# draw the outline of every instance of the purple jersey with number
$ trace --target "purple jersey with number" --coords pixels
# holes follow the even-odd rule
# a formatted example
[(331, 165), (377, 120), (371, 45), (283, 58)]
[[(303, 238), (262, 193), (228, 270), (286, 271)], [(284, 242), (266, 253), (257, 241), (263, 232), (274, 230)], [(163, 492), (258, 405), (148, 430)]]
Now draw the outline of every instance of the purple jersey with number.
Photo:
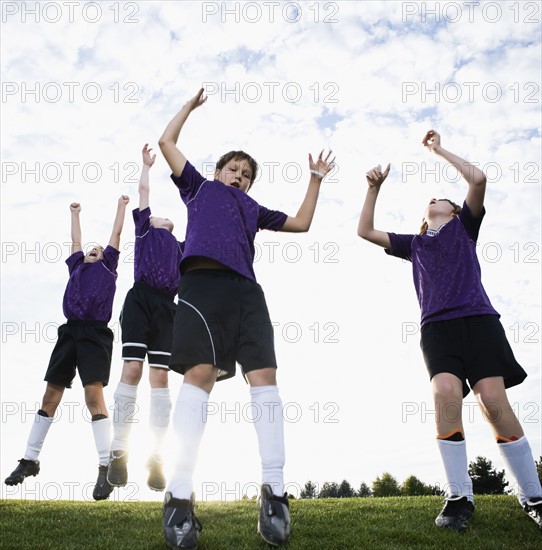
[(432, 236), (388, 233), (391, 245), (386, 253), (412, 262), (414, 282), (421, 310), (421, 325), (430, 322), (484, 314), (499, 315), (497, 311), (493, 308), (481, 282), (481, 271), (475, 248), (481, 223), (485, 213), (485, 208), (479, 217), (474, 218), (465, 201), (461, 213), (443, 226)]
[(108, 322), (111, 318), (114, 295), (116, 290), (117, 268), (119, 256), (119, 251), (111, 246), (107, 246), (103, 252), (103, 258), (93, 263), (84, 263), (84, 255), (82, 251), (75, 252), (66, 261), (70, 276), (64, 295), (63, 304), (63, 310), (65, 317), (69, 320), (88, 320)]
[(254, 246), (254, 238), (259, 229), (279, 230), (285, 223), (287, 215), (279, 211), (273, 211), (261, 206), (244, 192), (232, 186), (228, 186), (216, 180), (206, 180), (188, 161), (180, 177), (171, 174), (172, 180), (179, 189), (182, 200), (187, 205), (188, 219), (185, 246), (183, 253), (183, 262), (190, 257), (201, 256), (215, 260), (244, 276), (255, 281), (253, 265), (255, 251)]
[(151, 211), (149, 206), (141, 211), (137, 208), (132, 211), (135, 224), (135, 233), (134, 278), (135, 282), (143, 282), (152, 287), (166, 291), (173, 296), (177, 293), (180, 275), (179, 268), (182, 255), (181, 245), (176, 239), (171, 232), (164, 228), (155, 228), (150, 223)]

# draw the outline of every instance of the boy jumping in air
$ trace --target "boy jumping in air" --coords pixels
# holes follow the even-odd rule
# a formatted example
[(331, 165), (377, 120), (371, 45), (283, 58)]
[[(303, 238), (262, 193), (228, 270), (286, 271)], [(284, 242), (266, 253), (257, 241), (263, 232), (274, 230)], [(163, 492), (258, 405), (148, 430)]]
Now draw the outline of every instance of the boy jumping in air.
[(149, 204), (150, 189), (149, 182), (149, 172), (155, 161), (156, 155), (152, 155), (146, 143), (142, 151), (143, 166), (139, 184), (139, 207), (133, 210), (135, 226), (134, 285), (127, 294), (121, 313), (121, 324), (124, 362), (121, 378), (114, 395), (115, 401), (113, 420), (114, 434), (111, 447), (108, 481), (112, 486), (124, 486), (127, 482), (128, 439), (136, 402), (137, 388), (142, 376), (144, 358), (148, 356), (149, 368), (149, 380), (151, 388), (150, 423), (154, 439), (154, 445), (147, 464), (149, 471), (147, 483), (152, 490), (161, 491), (165, 489), (165, 478), (163, 472), (161, 452), (163, 442), (169, 423), (171, 403), (168, 385), (168, 373), (175, 308), (174, 298), (177, 291), (180, 276), (179, 267), (182, 254), (181, 245), (172, 234), (173, 224), (169, 219), (152, 216)]
[(222, 156), (217, 163), (213, 180), (206, 180), (188, 161), (176, 145), (182, 128), (191, 112), (206, 101), (202, 88), (167, 125), (159, 143), (161, 150), (172, 171), (172, 178), (189, 213), (183, 257), (170, 369), (185, 375), (172, 419), (180, 447), (176, 469), (167, 487), (163, 513), (163, 529), (169, 548), (196, 548), (201, 527), (194, 514), (193, 474), (206, 421), (204, 412), (215, 382), (235, 375), (236, 361), (240, 364), (249, 384), (253, 406), (263, 413), (255, 423), (262, 466), (262, 481), (258, 530), (264, 540), (274, 546), (286, 542), (290, 534), (289, 504), (284, 491), (283, 467), (285, 460), (282, 405), (276, 381), (276, 364), (272, 327), (263, 291), (255, 279), (253, 268), (255, 235), (259, 229), (294, 232), (306, 232), (311, 224), (322, 180), (334, 165), (329, 153), (324, 159), (321, 152), (316, 162), (309, 156), (311, 175), (307, 193), (295, 218), (263, 207), (246, 195), (257, 175), (257, 163), (244, 151), (232, 151)]
[(99, 473), (93, 493), (94, 500), (108, 499), (112, 489), (107, 480), (110, 434), (110, 422), (102, 391), (109, 381), (113, 340), (113, 333), (107, 325), (111, 317), (116, 284), (121, 231), (129, 198), (123, 195), (119, 198), (112, 233), (107, 247), (95, 246), (85, 255), (82, 250), (80, 215), (81, 207), (79, 203), (70, 204), (72, 245), (70, 257), (66, 261), (69, 272), (69, 280), (63, 297), (63, 310), (68, 322), (58, 327), (58, 339), (51, 356), (45, 379), (47, 383), (41, 407), (37, 412), (30, 432), (25, 453), (18, 466), (5, 480), (6, 485), (15, 485), (23, 482), (26, 477), (38, 475), (40, 469), (39, 456), (44, 442), (66, 388), (70, 388), (77, 369), (84, 389), (86, 404), (91, 415), (94, 438), (99, 460)]
[(396, 234), (374, 229), (374, 210), (379, 191), (390, 170), (389, 166), (382, 172), (380, 165), (367, 173), (368, 188), (358, 227), (359, 236), (386, 249), (386, 253), (412, 262), (414, 282), (421, 309), (421, 346), (432, 385), (435, 411), (459, 411), (453, 417), (438, 413), (436, 420), (437, 441), (446, 473), (448, 494), (443, 508), (435, 521), (438, 527), (463, 531), (474, 510), (472, 482), (469, 474), (464, 432), (461, 416), (462, 400), (472, 389), (491, 428), (507, 468), (516, 480), (519, 488), (518, 499), (525, 512), (542, 528), (542, 490), (529, 444), (508, 400), (505, 389), (523, 383), (526, 373), (516, 361), (499, 319), (499, 314), (493, 307), (482, 285), (480, 267), (476, 254), (476, 242), (485, 212), (484, 203), (486, 178), (483, 172), (470, 163), (443, 148), (438, 133), (431, 129), (423, 139), (423, 145), (430, 151), (443, 158), (457, 169), (469, 186), (462, 207), (447, 199), (430, 199), (419, 234)]

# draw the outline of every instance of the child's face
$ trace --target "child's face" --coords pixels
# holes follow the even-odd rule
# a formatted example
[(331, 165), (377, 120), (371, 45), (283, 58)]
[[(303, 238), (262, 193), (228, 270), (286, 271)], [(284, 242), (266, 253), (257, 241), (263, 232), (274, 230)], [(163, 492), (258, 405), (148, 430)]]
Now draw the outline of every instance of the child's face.
[(216, 170), (214, 175), (215, 179), (225, 184), (226, 185), (235, 187), (246, 193), (251, 185), (252, 171), (247, 160), (242, 160), (232, 159), (220, 170)]
[(85, 255), (84, 259), (84, 263), (95, 263), (95, 262), (103, 259), (103, 247), (99, 246), (95, 246)]
[(158, 228), (162, 228), (166, 229), (171, 232), (173, 231), (174, 225), (172, 221), (166, 218), (162, 218), (153, 216), (150, 217), (150, 222), (153, 227)]
[(448, 199), (438, 199), (432, 198), (428, 205), (426, 209), (425, 216), (426, 219), (430, 219), (433, 217), (439, 217), (448, 216), (451, 218), (454, 211), (454, 207)]

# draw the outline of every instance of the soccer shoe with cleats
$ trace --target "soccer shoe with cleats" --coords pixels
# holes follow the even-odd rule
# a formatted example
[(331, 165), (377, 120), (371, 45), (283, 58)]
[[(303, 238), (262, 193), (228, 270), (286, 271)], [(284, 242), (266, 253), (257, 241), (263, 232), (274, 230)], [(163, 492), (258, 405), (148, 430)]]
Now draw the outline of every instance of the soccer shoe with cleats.
[(542, 531), (542, 497), (527, 500), (524, 505), (524, 509), (527, 514), (536, 522), (540, 530)]
[(466, 529), (468, 521), (472, 516), (474, 509), (474, 504), (469, 501), (467, 497), (463, 496), (452, 495), (445, 500), (445, 503), (443, 508), (435, 520), (435, 523), (438, 527), (452, 529), (458, 531), (463, 531)]
[(146, 466), (149, 471), (147, 482), (148, 487), (152, 490), (157, 491), (163, 491), (166, 485), (166, 481), (163, 472), (163, 464), (160, 456), (154, 453), (149, 459)]
[(260, 510), (258, 524), (258, 532), (264, 541), (273, 546), (278, 546), (284, 543), (289, 539), (290, 533), (290, 519), (288, 499), (286, 494), (282, 497), (274, 495), (269, 484), (263, 484), (261, 487), (260, 504)]
[(197, 546), (200, 532), (202, 528), (201, 524), (194, 514), (195, 496), (193, 493), (190, 500), (178, 499), (174, 498), (170, 492), (166, 492), (163, 509), (163, 530), (166, 541), (170, 549), (195, 549)]
[(40, 465), (39, 461), (35, 461), (29, 460), (23, 458), (19, 460), (19, 464), (16, 468), (5, 480), (5, 485), (16, 485), (23, 482), (25, 478), (31, 476), (35, 476), (39, 473), (40, 469)]
[(107, 476), (108, 470), (108, 466), (104, 465), (100, 465), (99, 468), (98, 476), (93, 492), (93, 496), (94, 500), (103, 500), (107, 499), (113, 490), (113, 487), (108, 483)]
[(107, 480), (110, 485), (114, 487), (121, 487), (126, 485), (128, 477), (127, 467), (128, 453), (122, 450), (114, 450), (116, 451), (111, 451), (107, 473)]

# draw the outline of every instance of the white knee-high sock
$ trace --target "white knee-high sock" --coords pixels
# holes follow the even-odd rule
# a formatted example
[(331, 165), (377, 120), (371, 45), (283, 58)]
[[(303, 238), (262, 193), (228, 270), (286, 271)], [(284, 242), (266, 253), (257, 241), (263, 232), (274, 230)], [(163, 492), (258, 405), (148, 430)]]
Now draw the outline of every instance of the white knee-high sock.
[(113, 420), (114, 436), (111, 445), (111, 451), (120, 450), (128, 451), (128, 440), (132, 424), (138, 420), (135, 418), (136, 408), (137, 386), (119, 382), (114, 395), (115, 403), (114, 402)]
[(524, 436), (515, 441), (501, 443), (497, 444), (507, 468), (513, 474), (518, 486), (518, 492), (517, 496), (522, 507), (528, 499), (535, 497), (542, 497), (542, 489), (529, 443), (526, 437)]
[(54, 417), (43, 416), (37, 413), (35, 414), (34, 420), (27, 442), (26, 450), (23, 459), (37, 461), (42, 448), (44, 441), (53, 422)]
[(98, 420), (92, 420), (92, 426), (96, 449), (99, 457), (99, 465), (104, 466), (108, 464), (110, 451), (110, 421), (109, 416)]
[(452, 441), (437, 439), (438, 446), (441, 454), (447, 479), (447, 496), (457, 495), (460, 496), (465, 496), (473, 503), (473, 494), (472, 481), (468, 473), (468, 464), (465, 441)]
[(277, 385), (252, 387), (250, 391), (253, 407), (253, 419), (257, 435), (262, 469), (262, 483), (269, 484), (275, 495), (283, 496), (284, 490), (284, 479), (283, 470), (285, 462), (284, 423), (282, 403)]
[(170, 396), (169, 388), (151, 388), (150, 417), (150, 426), (155, 438), (154, 445), (154, 454), (161, 454), (163, 442), (168, 429), (171, 409), (172, 406)]
[(180, 499), (190, 499), (193, 489), (193, 474), (195, 469), (199, 447), (207, 419), (207, 407), (209, 394), (199, 387), (184, 382), (180, 389), (173, 415), (173, 426), (178, 440), (178, 455), (175, 469), (168, 484), (167, 491), (171, 492), (173, 497)]

